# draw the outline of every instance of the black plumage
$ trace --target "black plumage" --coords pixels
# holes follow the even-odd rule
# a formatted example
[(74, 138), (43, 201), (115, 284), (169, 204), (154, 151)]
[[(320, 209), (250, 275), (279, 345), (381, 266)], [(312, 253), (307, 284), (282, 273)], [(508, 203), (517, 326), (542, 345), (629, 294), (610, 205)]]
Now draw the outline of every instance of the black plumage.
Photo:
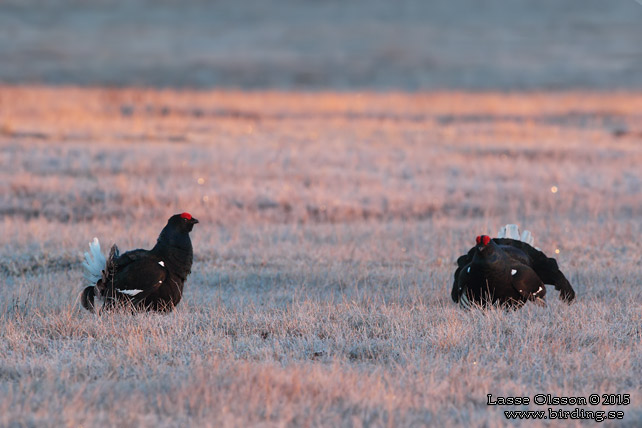
[(515, 308), (523, 306), (528, 300), (540, 304), (545, 304), (546, 284), (554, 285), (562, 300), (570, 302), (574, 299), (575, 293), (569, 282), (559, 268), (557, 262), (529, 244), (518, 239), (502, 238), (491, 238), (484, 235), (477, 238), (477, 245), (471, 248), (467, 253), (458, 258), (451, 295), (453, 301), (468, 309), (473, 304), (484, 306), (491, 304)]
[(102, 309), (107, 310), (116, 306), (122, 305), (141, 310), (170, 311), (181, 301), (185, 281), (190, 273), (193, 260), (193, 250), (189, 234), (198, 220), (187, 213), (173, 215), (158, 237), (156, 245), (150, 250), (137, 249), (120, 254), (116, 244), (112, 247), (109, 255), (101, 270), (102, 258), (98, 241), (93, 241), (98, 250), (89, 246), (95, 258), (101, 259), (97, 263), (87, 255), (87, 278), (98, 279), (93, 286), (85, 288), (81, 296), (81, 303), (87, 310), (94, 311), (96, 297), (103, 301)]

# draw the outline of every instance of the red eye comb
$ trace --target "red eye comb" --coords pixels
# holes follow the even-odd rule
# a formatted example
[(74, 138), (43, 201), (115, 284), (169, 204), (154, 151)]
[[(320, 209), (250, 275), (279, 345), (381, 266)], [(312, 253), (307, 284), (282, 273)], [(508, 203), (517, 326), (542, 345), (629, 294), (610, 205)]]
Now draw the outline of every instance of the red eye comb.
[(488, 235), (482, 235), (476, 237), (476, 241), (477, 245), (481, 245), (480, 244), (484, 246), (488, 245), (491, 239)]
[(192, 215), (190, 213), (184, 212), (179, 216), (184, 219), (190, 220), (192, 219)]

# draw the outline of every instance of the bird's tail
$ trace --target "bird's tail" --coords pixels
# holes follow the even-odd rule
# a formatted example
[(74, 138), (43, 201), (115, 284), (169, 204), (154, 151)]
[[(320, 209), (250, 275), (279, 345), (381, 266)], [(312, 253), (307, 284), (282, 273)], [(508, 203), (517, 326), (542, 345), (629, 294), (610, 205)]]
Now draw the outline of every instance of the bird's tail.
[(84, 269), (84, 276), (90, 286), (94, 286), (103, 276), (103, 271), (106, 266), (106, 260), (101, 251), (99, 240), (95, 237), (89, 245), (89, 252), (85, 252), (84, 255), (85, 259), (83, 263)]
[(518, 226), (515, 224), (507, 224), (500, 229), (497, 236), (499, 238), (507, 238), (521, 241), (526, 243), (534, 247), (534, 238), (530, 231), (526, 230), (520, 235)]
[(95, 286), (89, 286), (84, 289), (82, 293), (80, 298), (82, 306), (86, 309), (91, 312), (95, 311), (94, 303), (95, 291)]

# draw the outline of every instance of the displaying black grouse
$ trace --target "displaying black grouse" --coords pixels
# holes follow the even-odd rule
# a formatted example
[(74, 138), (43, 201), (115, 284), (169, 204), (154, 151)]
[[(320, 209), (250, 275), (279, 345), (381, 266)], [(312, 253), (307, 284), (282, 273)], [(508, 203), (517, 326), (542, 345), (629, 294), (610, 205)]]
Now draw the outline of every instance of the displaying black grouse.
[(172, 215), (158, 237), (156, 245), (150, 250), (136, 249), (120, 255), (117, 246), (113, 244), (107, 261), (102, 254), (97, 237), (90, 244), (90, 252), (85, 254), (85, 276), (93, 285), (84, 289), (81, 296), (81, 304), (89, 311), (95, 311), (95, 296), (102, 301), (102, 310), (106, 310), (122, 304), (138, 309), (161, 311), (171, 311), (181, 300), (185, 280), (190, 273), (193, 260), (193, 250), (189, 234), (198, 221), (188, 213)]
[(484, 306), (491, 304), (515, 308), (523, 306), (528, 300), (545, 306), (546, 283), (553, 285), (560, 293), (560, 298), (569, 303), (575, 298), (575, 292), (559, 268), (555, 258), (549, 258), (542, 252), (532, 246), (534, 240), (527, 230), (520, 236), (516, 225), (507, 225), (501, 229), (498, 238), (491, 239), (488, 235), (477, 236), (475, 245), (466, 254), (458, 258), (451, 295), (452, 299), (462, 307), (469, 308), (474, 304)]

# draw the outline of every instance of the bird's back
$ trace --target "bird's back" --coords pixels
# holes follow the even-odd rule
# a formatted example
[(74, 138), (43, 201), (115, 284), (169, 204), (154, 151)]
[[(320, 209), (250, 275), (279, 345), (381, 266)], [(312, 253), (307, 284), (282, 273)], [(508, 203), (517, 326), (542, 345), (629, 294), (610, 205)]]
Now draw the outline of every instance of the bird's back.
[(508, 258), (512, 260), (528, 266), (531, 266), (532, 261), (528, 254), (524, 250), (524, 245), (529, 245), (522, 242), (511, 239), (501, 239), (495, 238), (494, 240), (498, 245), (499, 248), (505, 253)]

